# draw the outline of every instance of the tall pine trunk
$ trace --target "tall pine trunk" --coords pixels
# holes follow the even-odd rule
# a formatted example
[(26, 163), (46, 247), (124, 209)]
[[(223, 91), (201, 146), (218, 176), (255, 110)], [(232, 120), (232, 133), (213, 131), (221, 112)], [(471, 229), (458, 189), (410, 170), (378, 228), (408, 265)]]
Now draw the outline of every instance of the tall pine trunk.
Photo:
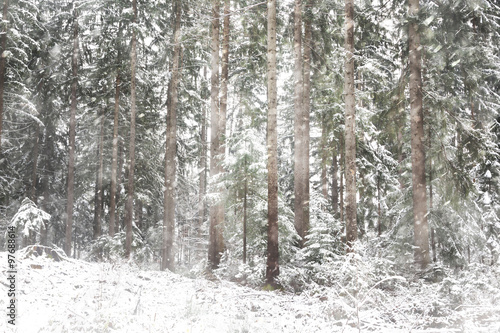
[(7, 32), (8, 12), (9, 0), (4, 0), (2, 18), (3, 22), (2, 27), (2, 33), (0, 37), (0, 153), (2, 148), (1, 143), (2, 131), (3, 121), (4, 101), (5, 79), (5, 72), (6, 52)]
[(135, 145), (136, 101), (136, 65), (137, 61), (136, 40), (136, 29), (135, 25), (137, 21), (137, 0), (133, 0), (132, 4), (133, 10), (132, 32), (131, 51), (131, 100), (130, 123), (130, 131), (128, 177), (128, 185), (126, 206), (125, 219), (126, 234), (125, 247), (125, 257), (128, 258), (130, 257), (133, 234), (132, 232), (133, 212), (134, 186), (135, 151)]
[(302, 53), (302, 0), (295, 0), (294, 17), (294, 113), (294, 207), (294, 211), (295, 215), (294, 220), (295, 227), (299, 236), (299, 245), (301, 248), (304, 244), (308, 226), (308, 210), (309, 204), (306, 199), (307, 191), (308, 179), (306, 179), (307, 173), (308, 156), (306, 156), (305, 141), (306, 130), (305, 111), (304, 104), (310, 102), (304, 100), (303, 62)]
[(339, 199), (338, 178), (337, 174), (338, 172), (337, 152), (336, 149), (333, 153), (332, 160), (332, 165), (331, 169), (332, 177), (332, 186), (331, 184), (332, 192), (332, 206), (334, 214), (338, 214), (339, 209), (338, 206)]
[(267, 162), (268, 180), (268, 217), (267, 240), (267, 253), (266, 282), (271, 286), (276, 286), (276, 279), (279, 274), (278, 228), (278, 178), (277, 155), (277, 81), (276, 58), (276, 0), (267, 0), (267, 86), (268, 111), (267, 128), (267, 148), (268, 158)]
[(430, 263), (429, 243), (429, 234), (427, 216), (427, 202), (426, 189), (425, 166), (424, 136), (423, 121), (422, 94), (421, 59), (420, 42), (420, 38), (417, 19), (419, 10), (419, 0), (409, 0), (409, 14), (410, 18), (409, 29), (409, 54), (410, 76), (410, 111), (411, 133), (412, 176), (413, 204), (414, 226), (414, 258), (416, 265), (423, 269)]
[(351, 253), (353, 244), (357, 238), (357, 225), (356, 214), (357, 210), (356, 199), (356, 148), (355, 125), (355, 105), (354, 66), (354, 0), (345, 0), (345, 13), (346, 17), (345, 24), (345, 47), (346, 51), (345, 68), (345, 83), (344, 87), (345, 101), (345, 168), (346, 190), (346, 205), (345, 209), (346, 227), (346, 237), (347, 251)]
[(244, 164), (245, 176), (244, 184), (243, 205), (243, 263), (246, 263), (247, 259), (247, 206), (248, 184), (248, 174), (247, 157), (245, 156)]
[(199, 203), (198, 212), (199, 210), (198, 223), (196, 237), (200, 238), (201, 236), (202, 226), (205, 219), (206, 212), (205, 197), (206, 193), (207, 171), (207, 151), (206, 110), (204, 107), (202, 111), (201, 130), (200, 138), (201, 142), (201, 148), (199, 164), (200, 175), (199, 182)]
[[(219, 92), (219, 24), (219, 0), (212, 0), (212, 4), (211, 59), (211, 132), (210, 159), (210, 177), (213, 181), (219, 173), (219, 156), (217, 156), (219, 151)], [(208, 261), (211, 269), (217, 268), (219, 264), (221, 255), (218, 248), (218, 231), (221, 227), (220, 222), (220, 204), (217, 202), (212, 202), (210, 207), (209, 218), (210, 219)]]
[(310, 218), (310, 185), (309, 181), (310, 169), (309, 163), (310, 147), (310, 128), (311, 90), (311, 70), (312, 48), (314, 44), (312, 40), (312, 22), (313, 18), (312, 9), (314, 5), (314, 0), (306, 0), (305, 16), (304, 21), (303, 63), (303, 99), (302, 106), (303, 110), (302, 123), (302, 132), (303, 138), (300, 140), (303, 146), (301, 150), (303, 153), (303, 159), (302, 163), (304, 172), (302, 176), (302, 181), (304, 188), (303, 215), (304, 220), (303, 224), (304, 232), (303, 241), (305, 244), (305, 238), (309, 230)]
[(94, 240), (101, 236), (102, 228), (102, 222), (103, 200), (103, 161), (104, 139), (104, 111), (99, 115), (100, 121), (100, 130), (98, 148), (98, 163), (96, 175), (96, 184), (94, 206), (95, 209), (94, 214), (93, 237)]
[(73, 217), (74, 193), (74, 180), (75, 158), (75, 143), (76, 129), (77, 85), (78, 47), (78, 22), (76, 12), (75, 8), (74, 20), (73, 43), (72, 66), (71, 102), (70, 113), (69, 136), (69, 158), (68, 167), (67, 190), (66, 224), (65, 239), (64, 249), (67, 256), (71, 256), (71, 243), (72, 239)]
[(109, 225), (109, 230), (108, 232), (109, 236), (113, 237), (115, 233), (116, 217), (117, 189), (117, 179), (118, 157), (119, 126), (120, 90), (120, 70), (119, 66), (121, 59), (121, 55), (119, 43), (119, 39), (121, 38), (121, 25), (120, 23), (117, 45), (117, 57), (115, 85), (114, 110), (113, 135), (112, 146), (112, 155), (111, 178), (110, 201), (110, 205), (109, 212), (110, 216)]
[(177, 138), (177, 112), (178, 96), (177, 92), (180, 79), (179, 65), (181, 49), (180, 38), (181, 4), (179, 0), (174, 2), (175, 10), (174, 45), (174, 51), (172, 67), (172, 75), (168, 86), (167, 107), (167, 126), (166, 141), (165, 164), (164, 208), (163, 225), (163, 233), (164, 251), (162, 257), (162, 270), (168, 269), (174, 272), (174, 251), (173, 247), (175, 223), (176, 193), (176, 158), (177, 152), (176, 148)]

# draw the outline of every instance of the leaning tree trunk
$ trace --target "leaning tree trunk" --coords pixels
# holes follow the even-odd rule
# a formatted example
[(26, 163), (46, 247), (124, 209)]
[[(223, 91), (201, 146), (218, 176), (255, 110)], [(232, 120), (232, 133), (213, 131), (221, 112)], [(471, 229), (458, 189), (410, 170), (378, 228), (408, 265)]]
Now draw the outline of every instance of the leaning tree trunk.
[(278, 229), (278, 179), (277, 156), (277, 81), (276, 58), (276, 0), (267, 0), (267, 74), (268, 112), (267, 135), (267, 148), (268, 158), (267, 162), (268, 178), (268, 217), (267, 240), (267, 253), (266, 282), (271, 286), (276, 286), (279, 273)]
[(295, 227), (299, 236), (299, 245), (301, 248), (304, 244), (308, 226), (308, 213), (309, 204), (306, 200), (308, 179), (306, 179), (306, 164), (308, 164), (308, 156), (306, 156), (305, 143), (306, 128), (305, 119), (304, 104), (309, 102), (304, 101), (304, 88), (302, 58), (302, 0), (295, 0), (294, 17), (294, 112), (294, 205), (294, 211), (295, 215), (294, 220)]
[(8, 14), (8, 10), (9, 0), (4, 0), (3, 11), (3, 17), (2, 15), (3, 22), (2, 33), (0, 37), (0, 153), (1, 151), (1, 141), (3, 121), (4, 101), (5, 79), (5, 64), (6, 60), (5, 58), (6, 54), (7, 30)]
[(69, 133), (69, 160), (68, 167), (67, 190), (66, 224), (65, 241), (64, 249), (67, 256), (71, 256), (71, 243), (72, 239), (73, 217), (74, 193), (75, 144), (76, 128), (76, 114), (77, 100), (76, 96), (77, 90), (78, 41), (78, 20), (75, 12), (74, 21), (73, 44), (72, 67), (71, 101)]
[(180, 1), (175, 1), (174, 50), (171, 81), (169, 83), (167, 101), (167, 128), (166, 141), (165, 164), (165, 178), (164, 201), (163, 232), (163, 238), (164, 246), (161, 269), (174, 271), (174, 251), (173, 247), (175, 223), (176, 193), (176, 158), (177, 152), (176, 148), (177, 138), (177, 111), (178, 97), (177, 92), (180, 79), (179, 62), (181, 50), (180, 37), (181, 7)]
[(420, 38), (417, 19), (419, 10), (419, 0), (409, 0), (409, 14), (410, 18), (409, 29), (409, 55), (410, 77), (410, 111), (411, 133), (412, 176), (413, 204), (414, 226), (414, 257), (415, 263), (423, 269), (430, 263), (429, 243), (429, 234), (427, 216), (427, 202), (426, 189), (425, 166), (424, 136), (423, 121), (422, 94), (421, 61), (420, 42)]
[(135, 122), (136, 112), (136, 65), (137, 61), (136, 42), (136, 36), (135, 25), (137, 21), (137, 0), (133, 0), (132, 4), (133, 8), (132, 34), (131, 49), (131, 95), (130, 128), (129, 156), (128, 185), (125, 218), (126, 233), (125, 248), (125, 257), (130, 258), (133, 233), (132, 232), (133, 208), (134, 188), (135, 149)]
[(345, 6), (346, 24), (345, 41), (346, 56), (345, 63), (345, 84), (344, 88), (345, 100), (345, 166), (346, 192), (346, 205), (345, 209), (346, 227), (346, 236), (347, 252), (353, 251), (353, 245), (357, 238), (357, 228), (356, 213), (357, 209), (356, 200), (356, 148), (355, 125), (355, 107), (354, 64), (354, 0), (345, 0)]
[[(219, 135), (218, 137), (219, 129), (219, 24), (219, 0), (212, 0), (212, 16), (211, 57), (211, 118), (210, 122), (211, 132), (210, 159), (210, 178), (214, 180), (219, 171), (218, 167)], [(220, 227), (218, 217), (218, 204), (212, 202), (210, 207), (209, 216), (210, 221), (209, 238), (208, 261), (211, 269), (217, 268), (220, 261), (220, 255), (217, 248), (217, 229)]]

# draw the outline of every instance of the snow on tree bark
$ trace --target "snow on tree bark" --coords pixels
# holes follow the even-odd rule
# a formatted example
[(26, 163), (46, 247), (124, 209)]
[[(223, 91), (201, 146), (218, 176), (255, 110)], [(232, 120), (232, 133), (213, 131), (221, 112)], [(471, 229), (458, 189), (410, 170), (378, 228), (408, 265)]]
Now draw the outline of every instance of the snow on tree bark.
[(4, 101), (5, 79), (5, 69), (6, 57), (7, 53), (6, 52), (7, 32), (8, 12), (9, 0), (4, 0), (2, 15), (3, 24), (2, 25), (2, 33), (0, 39), (0, 153), (2, 149), (1, 143), (2, 145), (2, 133), (3, 121)]
[[(212, 0), (212, 21), (211, 26), (212, 30), (211, 35), (211, 116), (211, 135), (210, 158), (210, 178), (214, 181), (219, 174), (220, 168), (219, 169), (220, 156), (218, 156), (220, 143), (220, 128), (219, 89), (219, 26), (219, 0)], [(208, 261), (211, 269), (218, 268), (221, 256), (219, 245), (221, 241), (219, 237), (222, 226), (221, 211), (223, 215), (223, 207), (221, 207), (221, 198), (216, 198), (217, 202), (212, 202), (210, 207), (209, 216), (210, 221), (209, 238), (209, 246)]]
[(128, 169), (127, 199), (126, 203), (125, 220), (126, 233), (125, 246), (125, 259), (130, 257), (133, 234), (132, 230), (133, 216), (134, 184), (135, 153), (136, 113), (136, 68), (137, 58), (136, 43), (137, 45), (136, 36), (137, 8), (137, 1), (133, 0), (132, 4), (133, 10), (132, 30), (131, 53), (131, 83), (130, 90), (131, 94), (130, 123), (129, 160)]
[(345, 217), (346, 219), (346, 236), (347, 252), (352, 251), (352, 247), (357, 238), (357, 227), (356, 214), (357, 210), (356, 199), (356, 148), (355, 125), (355, 107), (354, 64), (354, 0), (345, 0), (345, 14), (346, 18), (345, 25), (345, 47), (346, 51), (345, 66), (345, 81), (344, 85), (345, 105), (345, 165), (346, 195)]
[(167, 108), (167, 128), (166, 141), (165, 164), (164, 204), (163, 233), (164, 251), (162, 257), (162, 270), (168, 269), (173, 272), (175, 265), (173, 243), (174, 239), (176, 198), (176, 158), (177, 152), (176, 148), (177, 134), (177, 119), (178, 87), (180, 79), (180, 70), (179, 72), (181, 47), (180, 39), (181, 5), (180, 1), (175, 1), (175, 8), (174, 47), (174, 53), (172, 62), (172, 73), (171, 80), (168, 87)]
[(268, 181), (268, 215), (267, 238), (267, 253), (266, 282), (272, 286), (276, 286), (276, 279), (279, 274), (278, 228), (278, 175), (277, 152), (277, 99), (276, 38), (276, 0), (267, 0), (267, 91), (268, 97), (267, 132), (267, 159)]
[(419, 8), (419, 0), (409, 0), (409, 14), (410, 18), (409, 27), (409, 37), (410, 95), (410, 113), (411, 147), (412, 173), (413, 206), (414, 226), (414, 258), (416, 265), (423, 269), (430, 263), (429, 243), (429, 234), (427, 216), (427, 203), (425, 169), (424, 133), (423, 124), (422, 91), (421, 62), (420, 39), (417, 19)]
[(304, 90), (302, 47), (302, 0), (295, 0), (294, 17), (294, 86), (294, 162), (294, 211), (295, 215), (294, 220), (295, 227), (299, 236), (299, 246), (302, 247), (305, 242), (305, 238), (308, 227), (309, 204), (306, 197), (307, 191), (308, 177), (306, 180), (307, 172), (308, 156), (306, 156), (306, 145), (305, 134), (306, 128)]
[(71, 99), (69, 133), (69, 157), (68, 168), (67, 191), (66, 222), (65, 241), (64, 250), (69, 257), (71, 254), (72, 230), (73, 226), (74, 192), (74, 180), (75, 158), (75, 146), (76, 126), (77, 90), (78, 80), (77, 76), (78, 58), (78, 18), (76, 12), (76, 8), (74, 15), (73, 40), (72, 69)]

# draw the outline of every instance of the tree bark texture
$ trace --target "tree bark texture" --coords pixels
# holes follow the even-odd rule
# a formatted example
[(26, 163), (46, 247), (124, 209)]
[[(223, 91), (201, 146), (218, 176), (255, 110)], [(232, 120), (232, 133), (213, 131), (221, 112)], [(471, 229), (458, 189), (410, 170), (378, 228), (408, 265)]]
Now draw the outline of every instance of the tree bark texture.
[(247, 160), (245, 156), (245, 167), (244, 165), (245, 171), (244, 189), (243, 206), (243, 263), (246, 263), (247, 259), (247, 206), (248, 184), (248, 175)]
[(201, 130), (200, 138), (201, 144), (199, 166), (200, 173), (199, 171), (199, 209), (199, 218), (196, 235), (199, 239), (201, 236), (201, 230), (203, 223), (205, 219), (206, 212), (205, 197), (206, 193), (207, 171), (207, 151), (206, 110), (204, 107), (202, 111)]
[(306, 149), (306, 124), (305, 103), (310, 103), (304, 99), (303, 61), (302, 54), (302, 0), (295, 0), (294, 17), (294, 119), (294, 211), (295, 215), (294, 220), (295, 227), (299, 236), (299, 246), (303, 248), (309, 224), (309, 203), (307, 198), (308, 190), (308, 157)]
[(347, 251), (351, 253), (353, 244), (357, 238), (357, 225), (356, 214), (357, 210), (356, 199), (356, 148), (355, 125), (355, 105), (354, 66), (354, 0), (345, 0), (345, 47), (346, 51), (344, 92), (345, 98), (345, 168), (346, 190), (346, 205), (345, 209), (346, 227), (346, 237)]
[(73, 41), (72, 68), (71, 101), (69, 131), (69, 156), (68, 167), (67, 190), (66, 224), (65, 239), (64, 249), (67, 256), (71, 256), (71, 248), (73, 221), (74, 191), (74, 180), (75, 158), (75, 147), (76, 125), (77, 91), (78, 80), (77, 79), (78, 53), (78, 30), (79, 30), (76, 12), (74, 16)]
[(412, 173), (413, 206), (414, 224), (414, 258), (416, 265), (423, 269), (430, 263), (429, 243), (429, 234), (427, 216), (427, 207), (425, 165), (424, 137), (423, 120), (422, 95), (421, 61), (420, 40), (417, 18), (419, 10), (419, 0), (409, 0), (409, 14), (410, 18), (409, 29), (409, 54), (410, 76), (410, 106)]
[(104, 112), (101, 112), (100, 116), (100, 132), (98, 146), (98, 160), (99, 162), (97, 167), (96, 178), (95, 204), (93, 232), (93, 238), (94, 240), (100, 237), (102, 232), (102, 222), (103, 200), (103, 161), (104, 139)]
[[(215, 182), (220, 170), (219, 166), (220, 160), (219, 151), (220, 139), (219, 135), (220, 131), (219, 126), (220, 119), (219, 100), (219, 28), (220, 24), (219, 21), (220, 17), (219, 12), (219, 0), (212, 0), (212, 12), (211, 59), (211, 132), (210, 159), (210, 179)], [(212, 202), (210, 206), (209, 218), (210, 220), (208, 261), (211, 269), (215, 269), (219, 266), (221, 255), (219, 245), (221, 241), (217, 238), (220, 234), (221, 222), (221, 217), (220, 198), (216, 198), (217, 202)]]
[(175, 2), (174, 52), (173, 59), (171, 80), (169, 83), (167, 101), (167, 128), (165, 162), (164, 206), (163, 231), (164, 252), (162, 258), (162, 270), (168, 269), (174, 271), (174, 244), (176, 196), (176, 158), (177, 152), (176, 148), (177, 138), (177, 112), (178, 96), (177, 92), (180, 79), (180, 56), (181, 50), (180, 35), (181, 31), (180, 27), (181, 19), (181, 4), (179, 0)]
[(2, 27), (2, 34), (0, 38), (0, 151), (1, 153), (2, 144), (1, 140), (2, 134), (3, 121), (4, 101), (5, 80), (6, 58), (7, 53), (6, 52), (7, 32), (8, 12), (9, 0), (4, 0), (2, 18), (3, 22)]
[(127, 196), (125, 216), (126, 237), (125, 244), (125, 257), (128, 258), (130, 257), (133, 234), (132, 230), (133, 218), (134, 183), (135, 155), (135, 146), (136, 102), (136, 65), (137, 61), (136, 40), (136, 36), (135, 25), (137, 21), (137, 1), (133, 0), (132, 4), (133, 10), (131, 53), (131, 99), (130, 122), (129, 160), (128, 169), (129, 167), (128, 173)]
[(268, 217), (267, 240), (267, 255), (266, 278), (267, 284), (274, 286), (277, 284), (276, 279), (279, 274), (278, 228), (278, 175), (277, 152), (277, 80), (276, 57), (276, 0), (267, 0), (267, 85), (268, 103), (267, 136), (267, 153), (268, 189)]
[[(113, 237), (115, 233), (116, 214), (117, 194), (117, 178), (118, 156), (119, 127), (120, 103), (120, 72), (119, 65), (121, 60), (120, 57), (120, 48), (117, 44), (117, 63), (115, 83), (114, 112), (113, 132), (112, 149), (111, 183), (110, 198), (110, 207), (109, 236)], [(121, 25), (119, 31), (119, 36), (121, 36)]]
[(337, 175), (338, 171), (337, 151), (336, 149), (333, 153), (332, 160), (332, 165), (331, 169), (332, 177), (332, 186), (331, 184), (332, 192), (332, 206), (334, 214), (337, 214), (339, 210), (338, 205), (339, 198), (338, 177)]

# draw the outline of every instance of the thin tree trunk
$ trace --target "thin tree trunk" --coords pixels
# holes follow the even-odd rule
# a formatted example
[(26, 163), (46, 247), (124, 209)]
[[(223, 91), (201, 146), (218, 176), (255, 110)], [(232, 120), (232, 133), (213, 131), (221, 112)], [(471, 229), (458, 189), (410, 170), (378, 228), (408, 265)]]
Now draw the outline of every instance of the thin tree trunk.
[(306, 156), (305, 143), (306, 129), (304, 104), (309, 102), (304, 100), (303, 60), (302, 55), (302, 0), (295, 0), (294, 17), (294, 82), (295, 86), (294, 93), (294, 156), (294, 211), (295, 215), (294, 220), (295, 227), (299, 236), (299, 246), (303, 248), (308, 227), (308, 212), (309, 202), (306, 200), (308, 179), (306, 177), (308, 156)]
[(78, 22), (76, 13), (75, 11), (74, 18), (73, 45), (72, 64), (71, 104), (69, 134), (69, 159), (68, 168), (67, 191), (66, 223), (65, 242), (64, 250), (67, 256), (71, 256), (71, 248), (73, 221), (74, 189), (75, 150), (76, 123), (77, 93), (77, 84), (78, 48)]
[(135, 25), (137, 21), (137, 0), (132, 0), (133, 13), (132, 30), (131, 53), (131, 104), (130, 135), (129, 155), (128, 186), (125, 219), (126, 232), (125, 251), (125, 257), (128, 258), (130, 257), (133, 234), (132, 230), (133, 214), (134, 184), (135, 152), (135, 121), (136, 113), (136, 65), (137, 61), (136, 40), (136, 31)]
[(32, 176), (32, 180), (30, 196), (31, 200), (35, 203), (37, 203), (36, 189), (37, 183), (37, 171), (39, 152), (39, 142), (40, 130), (40, 126), (37, 122), (36, 126), (35, 139), (35, 143), (33, 151), (33, 161)]
[(356, 214), (357, 210), (356, 199), (356, 148), (355, 125), (355, 109), (354, 62), (354, 0), (346, 0), (345, 3), (346, 26), (345, 41), (346, 57), (345, 62), (345, 84), (344, 88), (345, 100), (345, 154), (346, 202), (346, 237), (347, 251), (351, 253), (353, 244), (357, 238), (357, 227)]
[(377, 192), (378, 212), (378, 221), (377, 230), (379, 238), (381, 236), (382, 228), (382, 217), (381, 202), (381, 198), (380, 179), (380, 175), (378, 175), (377, 178)]
[(304, 172), (302, 181), (304, 185), (304, 199), (303, 203), (304, 219), (303, 225), (304, 229), (304, 236), (303, 240), (305, 244), (305, 237), (309, 231), (310, 225), (310, 182), (309, 184), (310, 170), (309, 160), (310, 152), (310, 121), (311, 99), (311, 67), (312, 49), (314, 44), (312, 40), (312, 27), (314, 0), (307, 0), (306, 3), (304, 23), (303, 59), (303, 102), (302, 100), (303, 115), (302, 119), (303, 135), (301, 142), (303, 145), (302, 152), (303, 150), (303, 164)]
[(245, 171), (244, 192), (243, 205), (243, 263), (246, 263), (247, 259), (247, 205), (248, 183), (248, 178), (247, 159), (245, 155), (245, 163), (244, 167)]
[(338, 173), (337, 151), (333, 151), (332, 162), (332, 172), (331, 170), (332, 176), (332, 206), (334, 214), (337, 214), (339, 210), (338, 205), (339, 198), (338, 179), (337, 173)]
[(429, 234), (427, 216), (427, 208), (425, 166), (424, 136), (423, 123), (422, 94), (421, 62), (420, 41), (420, 36), (418, 30), (418, 23), (416, 22), (419, 10), (419, 0), (409, 0), (409, 13), (410, 17), (409, 30), (409, 51), (410, 73), (410, 108), (411, 130), (412, 172), (413, 205), (415, 246), (414, 255), (415, 263), (423, 269), (430, 263), (429, 245)]
[[(200, 176), (199, 183), (199, 219), (197, 228), (196, 237), (201, 238), (201, 231), (204, 220), (206, 215), (205, 202), (207, 174), (207, 147), (206, 114), (206, 110), (203, 106), (202, 114), (200, 142), (201, 140), (201, 153), (199, 163)], [(204, 78), (206, 78), (206, 66), (204, 69)]]
[(120, 215), (119, 204), (121, 197), (121, 187), (124, 182), (123, 175), (124, 174), (123, 169), (125, 156), (124, 147), (124, 141), (119, 139), (118, 140), (118, 162), (116, 184), (117, 189), (115, 199), (116, 204), (115, 207), (115, 233), (116, 233), (123, 229), (123, 220), (120, 220), (121, 216)]
[[(120, 70), (118, 65), (121, 60), (120, 47), (117, 41), (117, 63), (115, 85), (114, 112), (113, 132), (112, 151), (111, 183), (110, 198), (110, 213), (109, 232), (109, 236), (113, 237), (115, 233), (116, 214), (117, 194), (117, 178), (118, 156), (119, 123), (120, 95)], [(121, 36), (121, 23), (119, 29), (119, 34), (118, 40)]]
[(164, 250), (162, 258), (162, 270), (168, 269), (173, 272), (175, 267), (173, 244), (174, 240), (176, 198), (176, 158), (177, 152), (176, 148), (177, 138), (177, 111), (178, 97), (177, 92), (180, 79), (180, 71), (179, 73), (181, 47), (180, 40), (181, 5), (180, 1), (175, 1), (174, 50), (171, 81), (169, 83), (167, 101), (167, 130), (166, 141), (165, 164), (165, 179), (164, 202), (163, 234)]
[(343, 138), (341, 139), (340, 150), (340, 168), (339, 166), (340, 173), (339, 171), (340, 179), (339, 195), (340, 211), (340, 221), (344, 223), (344, 172), (345, 168), (344, 163), (344, 156), (345, 156), (343, 152), (345, 147)]
[(267, 0), (267, 82), (268, 106), (267, 139), (267, 148), (268, 158), (267, 162), (268, 180), (268, 217), (267, 240), (267, 253), (266, 282), (271, 286), (276, 286), (276, 279), (279, 274), (278, 228), (278, 179), (277, 156), (277, 96), (276, 51), (276, 0)]
[[(219, 0), (212, 0), (212, 13), (211, 60), (211, 135), (210, 158), (210, 177), (213, 181), (219, 173), (218, 163), (219, 159), (217, 155), (219, 151), (219, 75), (219, 4)], [(209, 217), (210, 221), (209, 240), (209, 246), (208, 261), (211, 269), (217, 268), (219, 264), (221, 255), (218, 251), (217, 242), (218, 229), (220, 228), (218, 217), (219, 209), (218, 210), (219, 202), (212, 202), (210, 208)]]
[(5, 79), (5, 72), (6, 52), (7, 32), (8, 12), (9, 0), (4, 0), (3, 10), (3, 14), (2, 19), (3, 19), (2, 30), (2, 34), (0, 38), (0, 153), (2, 148), (1, 143), (2, 131), (3, 121), (4, 101)]
[[(432, 160), (429, 156), (429, 220), (430, 218), (430, 214), (432, 213), (433, 205), (433, 187), (432, 183), (433, 179), (433, 165)], [(436, 242), (435, 241), (435, 232), (434, 228), (431, 228), (431, 246), (432, 252), (433, 262), (437, 262)], [(428, 146), (430, 150), (432, 143), (431, 131), (431, 127), (429, 123), (428, 130)]]
[(96, 177), (95, 205), (94, 219), (93, 232), (93, 238), (94, 240), (100, 237), (102, 232), (102, 228), (101, 226), (102, 222), (103, 194), (103, 165), (104, 125), (104, 112), (101, 112), (100, 116), (100, 131), (98, 149), (98, 159), (99, 163), (97, 168)]

